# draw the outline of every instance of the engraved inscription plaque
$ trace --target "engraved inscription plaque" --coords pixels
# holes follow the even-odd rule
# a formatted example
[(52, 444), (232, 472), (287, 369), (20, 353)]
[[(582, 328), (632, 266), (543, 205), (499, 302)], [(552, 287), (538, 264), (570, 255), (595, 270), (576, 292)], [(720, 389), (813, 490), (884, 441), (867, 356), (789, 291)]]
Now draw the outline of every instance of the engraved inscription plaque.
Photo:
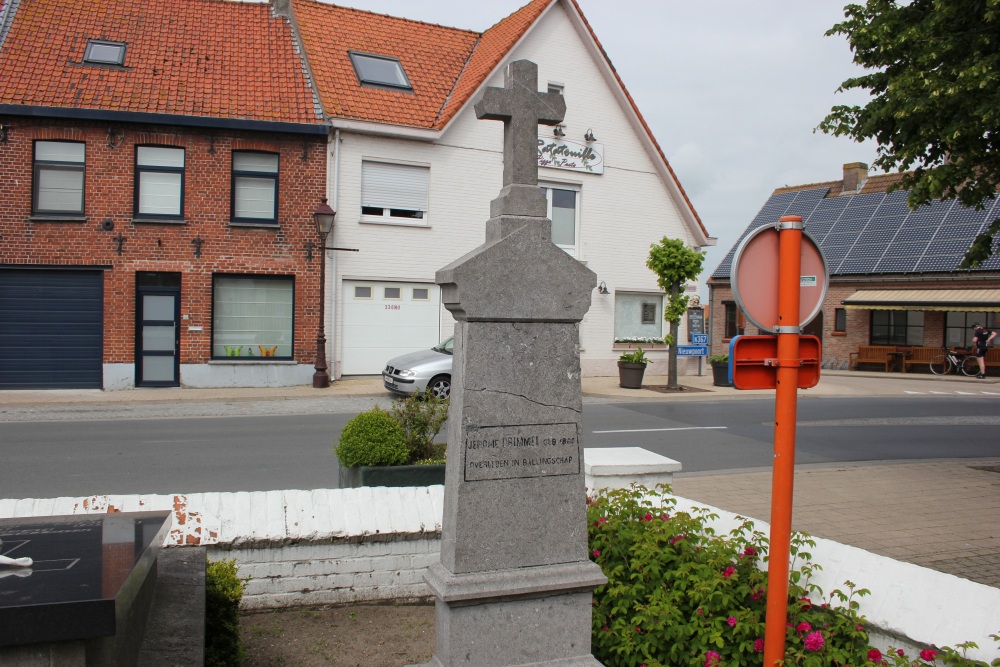
[(465, 481), (478, 481), (578, 474), (580, 470), (579, 425), (574, 423), (558, 423), (554, 424), (518, 425), (476, 428), (469, 428), (465, 440)]

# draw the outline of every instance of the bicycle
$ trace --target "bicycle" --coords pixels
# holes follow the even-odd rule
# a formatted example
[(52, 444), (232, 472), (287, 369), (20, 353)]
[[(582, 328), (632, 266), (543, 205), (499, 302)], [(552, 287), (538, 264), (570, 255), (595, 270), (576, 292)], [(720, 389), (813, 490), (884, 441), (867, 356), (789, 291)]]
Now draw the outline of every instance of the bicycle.
[(953, 372), (957, 375), (959, 371), (966, 376), (974, 377), (980, 372), (976, 357), (970, 352), (963, 352), (955, 350), (949, 350), (947, 353), (938, 355), (932, 358), (929, 364), (930, 371), (936, 375), (943, 375)]

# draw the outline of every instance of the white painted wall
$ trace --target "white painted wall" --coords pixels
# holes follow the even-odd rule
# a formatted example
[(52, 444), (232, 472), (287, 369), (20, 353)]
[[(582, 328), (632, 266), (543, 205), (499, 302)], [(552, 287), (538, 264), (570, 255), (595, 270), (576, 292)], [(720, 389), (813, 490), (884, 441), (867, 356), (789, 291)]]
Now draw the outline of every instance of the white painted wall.
[[(344, 356), (342, 281), (354, 279), (377, 280), (432, 281), (437, 270), (483, 243), (490, 202), (499, 192), (502, 176), (502, 123), (476, 120), (472, 104), (468, 104), (439, 138), (431, 142), (341, 131), (339, 170), (332, 163), (328, 170), (330, 197), (337, 202), (338, 219), (330, 246), (359, 248), (361, 252), (335, 252), (328, 270), (336, 300), (332, 317), (334, 371), (339, 375)], [(679, 207), (656, 169), (655, 157), (637, 132), (631, 110), (623, 108), (560, 3), (553, 5), (509, 55), (510, 60), (528, 58), (539, 65), (539, 90), (551, 82), (563, 85), (567, 104), (566, 137), (579, 141), (590, 128), (606, 151), (604, 175), (549, 168), (539, 169), (539, 181), (580, 187), (580, 229), (578, 255), (613, 294), (593, 294), (593, 306), (581, 325), (582, 369), (585, 375), (615, 375), (618, 352), (614, 351), (614, 291), (659, 291), (654, 275), (644, 266), (649, 246), (665, 236), (695, 243), (694, 233), (684, 223)], [(430, 208), (426, 226), (364, 224), (360, 218), (361, 162), (368, 157), (430, 166)], [(441, 308), (441, 337), (451, 334), (454, 320)], [(697, 372), (697, 360), (681, 359), (681, 373)], [(502, 67), (487, 84), (503, 86)], [(653, 352), (651, 358), (666, 360), (666, 352)], [(335, 172), (340, 174), (340, 183), (333, 182)]]

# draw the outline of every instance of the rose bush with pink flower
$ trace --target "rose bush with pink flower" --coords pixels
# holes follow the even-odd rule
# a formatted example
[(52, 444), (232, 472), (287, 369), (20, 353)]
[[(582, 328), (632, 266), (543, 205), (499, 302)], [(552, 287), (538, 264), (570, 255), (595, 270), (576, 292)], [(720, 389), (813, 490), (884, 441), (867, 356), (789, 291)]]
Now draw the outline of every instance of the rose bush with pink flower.
[[(638, 485), (630, 489), (600, 491), (591, 498), (587, 508), (590, 552), (609, 580), (594, 590), (592, 653), (605, 667), (762, 667), (763, 657), (767, 592), (766, 574), (758, 565), (766, 560), (768, 542), (749, 519), (727, 534), (716, 535), (708, 525), (712, 517), (708, 510), (678, 511), (667, 486), (650, 491)], [(880, 650), (871, 646), (863, 618), (858, 615), (856, 598), (869, 593), (850, 582), (826, 596), (809, 579), (818, 566), (813, 563), (808, 549), (816, 545), (806, 536), (793, 533), (784, 664), (788, 667), (927, 667), (937, 659), (955, 667), (995, 667), (965, 659), (958, 651), (942, 647), (920, 651), (921, 662), (912, 662), (894, 648), (884, 657)]]

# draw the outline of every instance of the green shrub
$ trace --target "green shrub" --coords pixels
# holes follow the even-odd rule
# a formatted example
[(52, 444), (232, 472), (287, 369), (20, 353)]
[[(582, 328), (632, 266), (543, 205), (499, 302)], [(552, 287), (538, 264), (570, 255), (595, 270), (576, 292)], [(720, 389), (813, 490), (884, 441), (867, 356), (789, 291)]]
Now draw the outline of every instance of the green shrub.
[(434, 441), (448, 418), (449, 400), (437, 397), (430, 390), (422, 394), (412, 394), (393, 403), (391, 413), (404, 432), (406, 445), (410, 453), (410, 462), (436, 459)]
[[(768, 540), (751, 521), (740, 517), (742, 524), (725, 535), (717, 535), (709, 522), (718, 517), (703, 509), (679, 513), (667, 486), (658, 486), (653, 492), (637, 485), (631, 489), (602, 491), (588, 501), (589, 549), (609, 581), (594, 590), (592, 652), (607, 667), (665, 667), (758, 667), (762, 666), (767, 594), (767, 574), (759, 569), (759, 562), (766, 561)], [(809, 579), (819, 567), (806, 549), (816, 543), (803, 534), (792, 534), (785, 658), (784, 666), (819, 667), (849, 665), (860, 667), (935, 667), (935, 660), (958, 667), (1000, 667), (1000, 658), (988, 664), (965, 657), (965, 649), (975, 647), (971, 642), (957, 645), (962, 651), (946, 647), (919, 651), (919, 660), (896, 648), (884, 655), (870, 645), (865, 621), (856, 598), (870, 593), (845, 581), (846, 593), (836, 588), (820, 605), (809, 601), (824, 595)]]
[(633, 363), (637, 364), (652, 363), (645, 354), (641, 347), (637, 346), (636, 351), (626, 352), (619, 356), (619, 361), (627, 363)]
[(235, 560), (221, 560), (208, 563), (206, 568), (205, 633), (205, 667), (224, 667), (239, 666), (245, 656), (245, 650), (240, 635), (240, 622), (239, 609), (242, 596), (249, 578), (239, 578)]
[(354, 466), (386, 466), (407, 464), (411, 457), (406, 441), (406, 434), (393, 415), (378, 407), (374, 409), (358, 414), (347, 423), (341, 433), (338, 445), (334, 451), (341, 465), (349, 467)]

